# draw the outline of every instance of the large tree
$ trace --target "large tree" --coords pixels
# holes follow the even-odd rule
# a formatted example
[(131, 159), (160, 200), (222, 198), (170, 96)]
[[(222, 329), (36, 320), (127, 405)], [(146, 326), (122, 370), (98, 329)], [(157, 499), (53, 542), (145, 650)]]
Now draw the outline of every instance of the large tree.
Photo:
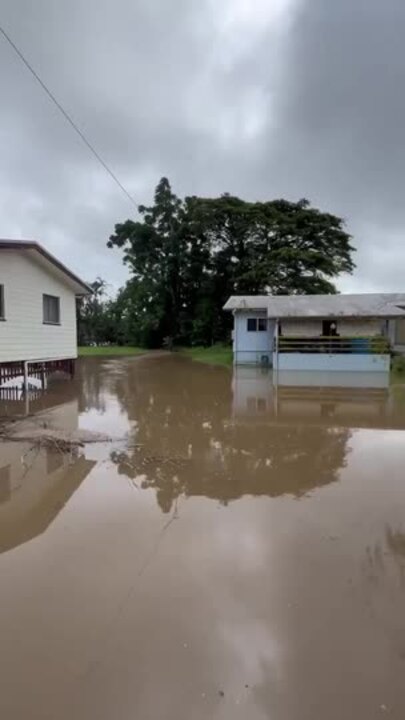
[(151, 345), (160, 345), (166, 337), (171, 342), (209, 343), (226, 337), (229, 319), (222, 312), (222, 306), (230, 294), (283, 293), (336, 293), (333, 281), (340, 273), (353, 271), (352, 247), (342, 219), (311, 207), (307, 200), (292, 202), (281, 200), (262, 202), (247, 202), (227, 194), (217, 198), (186, 197), (180, 200), (172, 191), (168, 180), (163, 177), (156, 188), (153, 206), (139, 206), (140, 219), (116, 225), (107, 246), (123, 248), (125, 262), (131, 270), (131, 279), (121, 294), (123, 314), (133, 340)]
[(183, 298), (182, 275), (187, 241), (185, 231), (184, 205), (172, 192), (167, 178), (162, 178), (155, 190), (154, 204), (150, 207), (139, 206), (139, 213), (142, 219), (138, 221), (127, 220), (125, 223), (116, 225), (114, 234), (107, 243), (109, 247), (117, 246), (124, 249), (124, 262), (130, 267), (132, 278), (125, 289), (124, 294), (138, 325), (139, 341), (149, 345), (159, 345), (165, 337), (176, 339), (179, 334), (179, 317), (186, 298)]

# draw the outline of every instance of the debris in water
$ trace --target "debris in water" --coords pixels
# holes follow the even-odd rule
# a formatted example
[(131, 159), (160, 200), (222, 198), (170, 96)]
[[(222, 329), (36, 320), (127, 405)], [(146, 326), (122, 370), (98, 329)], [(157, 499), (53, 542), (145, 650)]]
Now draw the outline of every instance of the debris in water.
[(112, 442), (113, 438), (104, 434), (83, 429), (69, 430), (54, 427), (42, 418), (34, 417), (7, 423), (2, 426), (0, 433), (0, 442), (29, 443), (29, 449), (22, 457), (22, 463), (26, 465), (25, 458), (33, 451), (39, 452), (43, 450), (48, 450), (72, 457), (76, 457), (78, 450), (87, 444)]
[(25, 424), (21, 423), (21, 428), (18, 423), (2, 429), (0, 440), (11, 442), (27, 442), (31, 443), (35, 446), (59, 450), (63, 452), (67, 452), (77, 447), (83, 447), (87, 444), (92, 443), (99, 443), (112, 442), (113, 438), (104, 434), (85, 430), (67, 431), (63, 429), (49, 427), (45, 424), (41, 426), (34, 424)]

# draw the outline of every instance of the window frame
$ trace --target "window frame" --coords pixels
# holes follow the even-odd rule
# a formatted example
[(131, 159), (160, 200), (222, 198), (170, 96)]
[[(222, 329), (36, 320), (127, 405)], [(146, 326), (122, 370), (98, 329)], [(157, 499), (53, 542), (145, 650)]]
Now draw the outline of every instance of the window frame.
[[(51, 295), (48, 293), (43, 293), (42, 297), (43, 313), (43, 324), (47, 325), (60, 326), (61, 324), (61, 314), (60, 297), (58, 296)], [(57, 310), (57, 320), (51, 320), (46, 318), (45, 308), (47, 299), (51, 299), (52, 301), (56, 301), (57, 305), (56, 304)]]
[[(268, 328), (268, 321), (266, 317), (247, 317), (246, 332), (267, 332)], [(254, 327), (248, 327), (253, 324), (254, 324)]]
[(6, 319), (5, 314), (5, 297), (4, 284), (0, 283), (0, 321), (4, 321)]

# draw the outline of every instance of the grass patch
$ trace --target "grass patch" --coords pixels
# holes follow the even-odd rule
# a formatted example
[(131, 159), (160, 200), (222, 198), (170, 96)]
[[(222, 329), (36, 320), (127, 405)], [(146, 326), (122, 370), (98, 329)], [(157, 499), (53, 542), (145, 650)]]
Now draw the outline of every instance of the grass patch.
[(180, 353), (198, 362), (214, 365), (232, 366), (232, 350), (229, 346), (219, 345), (215, 345), (210, 347), (202, 347), (182, 348)]
[(118, 356), (133, 356), (145, 353), (144, 349), (136, 347), (122, 346), (82, 346), (78, 348), (78, 353), (79, 357), (92, 357), (99, 356), (97, 357)]

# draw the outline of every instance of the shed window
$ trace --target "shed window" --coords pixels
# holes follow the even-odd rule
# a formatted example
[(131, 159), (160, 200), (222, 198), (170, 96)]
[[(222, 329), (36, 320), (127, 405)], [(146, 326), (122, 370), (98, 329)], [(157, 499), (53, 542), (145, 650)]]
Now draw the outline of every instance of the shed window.
[(0, 319), (4, 319), (5, 317), (4, 297), (4, 285), (1, 285), (0, 283)]
[(55, 296), (44, 294), (43, 297), (43, 322), (46, 324), (60, 324), (60, 298)]
[(260, 332), (267, 331), (267, 318), (247, 318), (247, 332), (255, 332), (259, 331)]

